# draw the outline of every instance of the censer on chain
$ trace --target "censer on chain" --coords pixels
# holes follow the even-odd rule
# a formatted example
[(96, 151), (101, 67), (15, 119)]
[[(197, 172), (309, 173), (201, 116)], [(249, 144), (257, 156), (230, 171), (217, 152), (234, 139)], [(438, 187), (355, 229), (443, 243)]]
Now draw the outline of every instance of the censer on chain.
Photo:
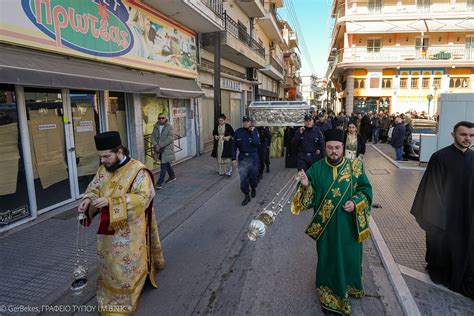
[(299, 176), (297, 175), (289, 180), (282, 188), (263, 209), (261, 213), (254, 219), (250, 223), (248, 229), (247, 236), (250, 241), (255, 241), (259, 238), (263, 237), (266, 233), (267, 229), (274, 223), (276, 217), (285, 207), (291, 203), (291, 200), (300, 180)]
[(80, 212), (77, 217), (77, 238), (75, 260), (75, 264), (73, 272), (73, 281), (71, 285), (71, 290), (74, 295), (80, 295), (86, 287), (88, 282), (88, 269), (87, 265), (88, 261), (86, 257), (87, 242), (85, 234), (85, 226), (81, 225), (81, 221), (87, 218), (84, 213)]

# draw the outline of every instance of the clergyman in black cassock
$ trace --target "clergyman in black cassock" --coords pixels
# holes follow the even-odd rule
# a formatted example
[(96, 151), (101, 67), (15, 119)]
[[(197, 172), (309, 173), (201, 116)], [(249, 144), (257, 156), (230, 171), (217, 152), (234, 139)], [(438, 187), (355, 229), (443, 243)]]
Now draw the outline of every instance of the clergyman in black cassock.
[[(442, 284), (454, 291), (474, 299), (474, 151), (469, 148), (474, 139), (474, 125), (470, 122), (459, 122), (453, 133), (454, 143), (434, 153), (431, 157), (417, 192), (411, 211), (421, 227), (426, 233), (426, 254), (427, 270), (433, 282)], [(457, 138), (460, 131), (468, 136)], [(465, 123), (465, 126), (457, 126), (461, 123)]]

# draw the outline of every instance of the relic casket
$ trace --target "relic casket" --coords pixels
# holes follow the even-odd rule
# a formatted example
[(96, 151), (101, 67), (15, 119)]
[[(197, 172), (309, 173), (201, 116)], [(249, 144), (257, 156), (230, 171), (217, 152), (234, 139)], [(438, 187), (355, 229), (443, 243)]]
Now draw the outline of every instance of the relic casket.
[(305, 101), (254, 101), (248, 106), (249, 115), (253, 121), (254, 126), (304, 126), (304, 115), (310, 112), (310, 107)]

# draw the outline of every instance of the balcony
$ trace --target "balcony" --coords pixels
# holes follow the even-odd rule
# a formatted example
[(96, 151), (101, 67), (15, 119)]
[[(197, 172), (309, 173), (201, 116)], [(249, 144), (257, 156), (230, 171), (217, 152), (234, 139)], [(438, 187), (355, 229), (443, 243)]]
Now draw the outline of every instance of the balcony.
[(419, 16), (421, 14), (423, 15), (427, 13), (471, 13), (474, 9), (474, 2), (470, 0), (459, 1), (455, 3), (445, 2), (431, 2), (427, 0), (421, 1), (414, 1), (408, 4), (404, 4), (400, 2), (383, 3), (383, 1), (363, 1), (356, 1), (345, 4), (345, 3), (340, 4), (333, 13), (333, 17), (340, 18), (345, 16), (366, 15), (396, 15), (400, 19), (400, 15), (411, 14)]
[(278, 24), (277, 20), (276, 13), (272, 11), (267, 11), (264, 17), (258, 19), (256, 23), (259, 23), (263, 30), (270, 39), (271, 40), (277, 44), (284, 42), (284, 41), (281, 30)]
[(261, 72), (277, 81), (282, 81), (284, 77), (283, 72), (284, 74), (284, 70), (283, 67), (280, 62), (276, 60), (273, 56), (270, 56), (269, 60), (267, 60), (267, 64), (264, 68), (260, 69)]
[(250, 17), (259, 18), (257, 17), (262, 17), (265, 15), (264, 0), (235, 0), (235, 1), (240, 8)]
[(301, 61), (299, 55), (294, 51), (290, 52), (288, 52), (284, 54), (285, 59), (287, 59), (288, 60), (290, 65), (294, 66), (296, 69), (300, 69), (301, 67)]
[(222, 31), (224, 29), (223, 8), (222, 0), (143, 0), (144, 3), (176, 21), (197, 32), (205, 33), (210, 32)]
[(292, 31), (290, 32), (289, 33), (289, 44), (290, 48), (297, 48), (298, 46), (298, 40), (296, 32)]
[[(266, 66), (265, 51), (264, 47), (249, 35), (246, 30), (240, 27), (237, 22), (224, 12), (224, 20), (225, 22), (224, 27), (225, 31), (221, 33), (221, 56), (235, 63), (245, 67), (261, 68)], [(202, 43), (204, 47), (209, 47), (213, 45), (213, 42), (211, 34), (203, 34)]]
[(435, 46), (423, 48), (419, 48), (412, 46), (395, 46), (376, 48), (359, 47), (347, 48), (339, 50), (336, 56), (337, 66), (352, 64), (373, 65), (421, 65), (425, 66), (448, 65), (464, 65), (471, 66), (474, 61), (474, 48), (467, 48), (464, 46)]

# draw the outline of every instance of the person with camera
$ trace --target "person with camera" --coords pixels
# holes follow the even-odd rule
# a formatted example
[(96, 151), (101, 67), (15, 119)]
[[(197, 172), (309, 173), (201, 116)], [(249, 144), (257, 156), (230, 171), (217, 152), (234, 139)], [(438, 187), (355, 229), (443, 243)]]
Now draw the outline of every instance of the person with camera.
[(311, 114), (306, 114), (304, 118), (304, 126), (298, 129), (294, 135), (291, 142), (294, 147), (297, 148), (297, 160), (296, 165), (298, 170), (306, 170), (314, 163), (319, 160), (323, 157), (324, 149), (324, 139), (323, 135), (318, 127), (314, 125), (313, 118)]
[[(155, 125), (152, 134), (151, 138), (155, 154), (155, 159), (160, 160), (160, 175), (155, 187), (158, 190), (162, 189), (163, 182), (168, 183), (175, 181), (176, 179), (175, 173), (170, 163), (175, 160), (174, 145), (174, 135), (173, 126), (167, 122), (169, 121), (164, 114), (160, 113), (158, 116), (158, 121)], [(166, 172), (168, 175), (168, 179), (165, 181)]]

